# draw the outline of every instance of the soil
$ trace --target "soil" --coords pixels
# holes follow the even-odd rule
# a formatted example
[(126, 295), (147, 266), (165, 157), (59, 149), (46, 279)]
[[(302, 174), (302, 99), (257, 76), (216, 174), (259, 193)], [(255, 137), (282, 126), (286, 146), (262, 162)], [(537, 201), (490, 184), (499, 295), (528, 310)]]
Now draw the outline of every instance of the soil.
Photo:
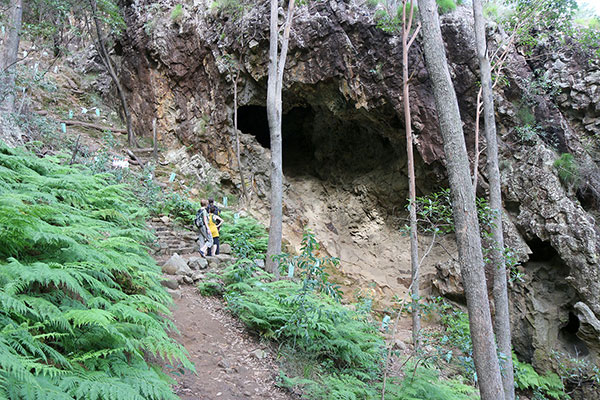
[(222, 399), (226, 400), (257, 399), (287, 400), (297, 398), (287, 391), (276, 386), (275, 380), (278, 374), (274, 352), (245, 329), (242, 322), (234, 318), (226, 309), (221, 299), (201, 296), (193, 286), (183, 286), (175, 293), (172, 319), (181, 334), (174, 337), (186, 348), (196, 368), (196, 374), (187, 371), (183, 374), (171, 371), (171, 375), (176, 379), (175, 393), (184, 400), (207, 400)]

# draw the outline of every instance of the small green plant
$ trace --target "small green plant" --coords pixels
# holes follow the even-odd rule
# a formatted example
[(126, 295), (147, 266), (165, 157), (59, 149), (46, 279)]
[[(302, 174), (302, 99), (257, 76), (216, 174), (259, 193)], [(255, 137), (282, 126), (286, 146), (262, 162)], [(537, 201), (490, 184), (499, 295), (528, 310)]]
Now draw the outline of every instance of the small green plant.
[(445, 14), (453, 11), (456, 10), (457, 4), (458, 2), (454, 0), (436, 0), (438, 6), (438, 10), (440, 14)]
[(237, 258), (255, 260), (253, 259), (264, 258), (264, 254), (267, 250), (268, 236), (266, 229), (258, 221), (251, 217), (245, 216), (240, 216), (233, 213), (224, 211), (221, 215), (225, 222), (220, 232), (220, 237), (222, 242), (231, 244), (233, 253)]
[(539, 128), (535, 126), (527, 125), (515, 127), (515, 133), (517, 138), (521, 144), (529, 144), (534, 142), (537, 137), (541, 136), (541, 132)]
[(565, 387), (574, 388), (581, 386), (585, 383), (594, 385), (596, 388), (600, 389), (600, 367), (587, 359), (581, 358), (573, 357), (561, 352), (555, 351), (550, 355), (557, 366), (557, 371), (563, 384)]
[(377, 7), (379, 3), (379, 0), (367, 0), (366, 5), (369, 8), (373, 9)]
[(573, 155), (569, 153), (563, 153), (553, 164), (556, 169), (557, 169), (560, 180), (567, 186), (577, 186), (580, 182), (581, 178), (579, 172), (579, 168), (577, 163)]
[(180, 22), (180, 21), (183, 16), (183, 8), (181, 4), (178, 4), (172, 9), (171, 14), (171, 18), (172, 22)]
[(565, 392), (563, 383), (558, 375), (554, 373), (550, 373), (543, 375), (538, 374), (530, 364), (520, 362), (513, 353), (514, 378), (515, 380), (515, 388), (522, 390), (529, 391), (533, 393), (535, 399), (568, 399), (569, 397)]
[(240, 18), (246, 6), (242, 0), (214, 0), (211, 5), (211, 10), (221, 13), (229, 15), (235, 18)]

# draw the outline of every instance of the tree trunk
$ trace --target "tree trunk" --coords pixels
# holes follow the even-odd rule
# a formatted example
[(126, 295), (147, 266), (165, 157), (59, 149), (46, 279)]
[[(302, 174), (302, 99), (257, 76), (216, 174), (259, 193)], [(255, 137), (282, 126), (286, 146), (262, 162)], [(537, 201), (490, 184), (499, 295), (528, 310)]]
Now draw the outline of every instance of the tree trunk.
[(0, 89), (6, 93), (0, 101), (0, 110), (8, 112), (13, 112), (15, 99), (15, 80), (14, 67), (17, 61), (22, 23), (22, 0), (11, 0), (10, 5), (9, 20), (11, 22), (3, 39), (4, 47), (0, 61)]
[(442, 133), (453, 206), (453, 211), (461, 272), (466, 295), (475, 366), (482, 400), (496, 400), (504, 398), (503, 388), (492, 327), (485, 280), (483, 259), (475, 199), (470, 173), (470, 168), (456, 95), (453, 87), (448, 68), (444, 45), (439, 24), (439, 17), (435, 0), (418, 0), (423, 30), (423, 46), (427, 69), (432, 83), (441, 132)]
[(473, 0), (475, 34), (477, 47), (477, 53), (480, 65), (481, 81), (484, 110), (484, 128), (487, 145), (487, 169), (489, 185), (489, 202), (492, 214), (490, 261), (494, 271), (493, 294), (495, 306), (495, 313), (494, 324), (499, 351), (505, 356), (504, 369), (502, 376), (505, 400), (513, 400), (515, 396), (512, 357), (511, 338), (506, 269), (503, 251), (504, 247), (502, 223), (502, 203), (500, 183), (500, 174), (498, 164), (498, 152), (490, 62), (487, 51), (487, 45), (485, 33), (485, 24), (480, 0)]
[(413, 344), (415, 351), (419, 346), (420, 322), (419, 297), (419, 260), (417, 227), (416, 202), (416, 192), (413, 147), (412, 128), (410, 107), (409, 90), (408, 59), (408, 54), (410, 46), (418, 33), (420, 25), (412, 36), (410, 34), (413, 18), (413, 4), (411, 0), (408, 4), (410, 8), (408, 19), (406, 14), (407, 0), (403, 0), (402, 47), (403, 65), (402, 69), (403, 77), (403, 100), (405, 124), (407, 152), (407, 165), (409, 182), (410, 222), (411, 273), (412, 282), (411, 287), (411, 296), (413, 304), (412, 315), (412, 328)]
[(282, 231), (282, 207), (283, 185), (282, 158), (282, 140), (281, 136), (282, 114), (282, 88), (283, 74), (287, 52), (290, 31), (294, 9), (294, 0), (289, 1), (280, 57), (278, 61), (278, 0), (271, 0), (270, 19), (270, 38), (267, 96), (267, 113), (270, 133), (271, 153), (271, 206), (269, 236), (267, 254), (266, 267), (268, 271), (274, 273), (275, 277), (279, 280), (279, 272), (277, 263), (271, 258), (281, 253)]
[(130, 147), (135, 146), (135, 139), (132, 128), (131, 117), (128, 109), (128, 105), (126, 99), (122, 86), (119, 81), (108, 52), (105, 47), (100, 26), (100, 22), (97, 13), (97, 5), (96, 0), (90, 0), (90, 4), (92, 9), (92, 14), (95, 26), (97, 37), (97, 43), (100, 51), (100, 55), (111, 78), (116, 87), (121, 103), (126, 122), (127, 133), (128, 137), (128, 143)]
[(236, 158), (241, 182), (242, 190), (242, 194), (245, 204), (249, 201), (247, 193), (241, 160), (240, 149), (240, 144), (238, 127), (237, 98), (237, 86), (240, 73), (239, 66), (238, 66), (237, 72), (233, 81), (234, 87), (234, 127), (236, 147)]

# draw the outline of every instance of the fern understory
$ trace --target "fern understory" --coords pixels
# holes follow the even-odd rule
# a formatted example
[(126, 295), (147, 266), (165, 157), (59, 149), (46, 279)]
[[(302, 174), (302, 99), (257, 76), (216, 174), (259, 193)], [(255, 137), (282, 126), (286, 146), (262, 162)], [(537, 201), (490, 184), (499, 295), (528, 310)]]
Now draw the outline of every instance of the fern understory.
[[(248, 246), (246, 230), (253, 231), (258, 242), (267, 234), (257, 227), (256, 221), (248, 219), (228, 232), (228, 238), (239, 258), (238, 262), (218, 274), (209, 275), (198, 287), (203, 295), (224, 295), (229, 310), (243, 321), (249, 329), (273, 341), (277, 345), (281, 362), (280, 385), (302, 393), (303, 398), (311, 399), (368, 400), (381, 398), (383, 361), (386, 353), (385, 343), (376, 323), (371, 317), (369, 308), (344, 306), (339, 301), (337, 286), (329, 283), (324, 267), (330, 260), (318, 257), (318, 244), (310, 232), (305, 233), (302, 253), (296, 257), (284, 256), (279, 258), (286, 267), (294, 265), (296, 280), (272, 281), (272, 276), (257, 268), (254, 260), (261, 257), (262, 246)], [(460, 379), (441, 380), (437, 369), (413, 364), (403, 378), (390, 378), (386, 387), (385, 399), (462, 400), (478, 398), (475, 387), (464, 384)]]
[(165, 318), (171, 298), (160, 285), (161, 273), (145, 247), (153, 237), (144, 227), (147, 212), (124, 186), (113, 184), (114, 178), (109, 174), (94, 174), (81, 165), (67, 166), (66, 156), (41, 158), (23, 150), (7, 148), (0, 145), (0, 399), (99, 399), (177, 399), (170, 387), (172, 380), (156, 366), (147, 361), (150, 355), (193, 369), (185, 350), (167, 335), (175, 327)]

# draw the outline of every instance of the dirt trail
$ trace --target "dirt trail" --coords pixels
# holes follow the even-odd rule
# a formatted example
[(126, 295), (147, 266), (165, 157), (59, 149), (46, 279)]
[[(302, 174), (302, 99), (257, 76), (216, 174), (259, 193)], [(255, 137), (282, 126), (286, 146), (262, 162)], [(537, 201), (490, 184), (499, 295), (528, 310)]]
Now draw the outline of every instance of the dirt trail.
[(295, 398), (288, 392), (274, 385), (278, 370), (273, 354), (270, 349), (248, 333), (241, 322), (230, 315), (220, 299), (202, 297), (193, 286), (182, 286), (179, 290), (181, 297), (175, 296), (172, 319), (180, 332), (180, 336), (174, 336), (190, 353), (190, 359), (196, 366), (197, 374), (186, 373), (182, 375), (177, 374), (173, 375), (177, 382), (174, 392), (184, 400), (206, 400), (223, 399), (227, 400), (250, 399), (261, 399), (286, 400)]

